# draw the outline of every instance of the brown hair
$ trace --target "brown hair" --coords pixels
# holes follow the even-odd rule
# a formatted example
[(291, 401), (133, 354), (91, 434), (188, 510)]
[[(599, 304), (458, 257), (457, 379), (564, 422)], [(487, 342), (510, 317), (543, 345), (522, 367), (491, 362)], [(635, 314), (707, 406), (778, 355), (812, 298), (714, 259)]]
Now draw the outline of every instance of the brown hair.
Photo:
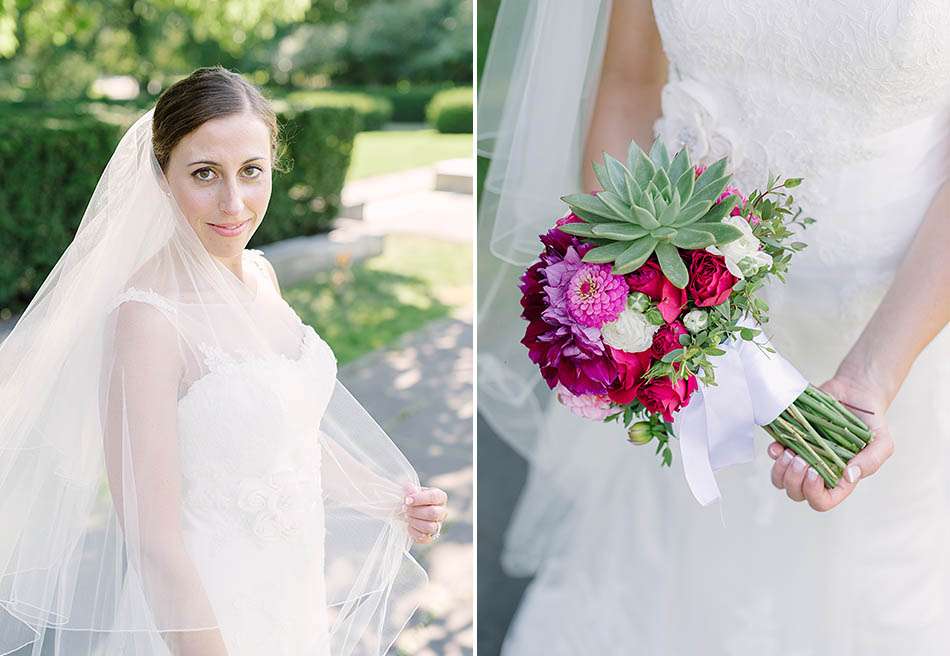
[(160, 95), (154, 110), (152, 128), (153, 153), (164, 172), (172, 150), (181, 139), (209, 120), (240, 113), (249, 110), (257, 115), (270, 130), (273, 167), (277, 170), (284, 170), (279, 157), (282, 146), (279, 127), (274, 109), (258, 88), (248, 82), (240, 75), (220, 66), (197, 69), (187, 77), (173, 84)]

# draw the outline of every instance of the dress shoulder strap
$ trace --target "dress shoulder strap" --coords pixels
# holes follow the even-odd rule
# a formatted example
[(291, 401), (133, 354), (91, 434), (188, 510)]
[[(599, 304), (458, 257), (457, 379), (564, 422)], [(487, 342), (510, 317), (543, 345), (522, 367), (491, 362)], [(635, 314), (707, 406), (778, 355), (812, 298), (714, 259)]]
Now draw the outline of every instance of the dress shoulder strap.
[(174, 314), (178, 311), (169, 300), (150, 289), (145, 290), (134, 287), (130, 287), (115, 297), (110, 305), (109, 310), (110, 313), (114, 311), (125, 302), (137, 302), (152, 305), (167, 314)]

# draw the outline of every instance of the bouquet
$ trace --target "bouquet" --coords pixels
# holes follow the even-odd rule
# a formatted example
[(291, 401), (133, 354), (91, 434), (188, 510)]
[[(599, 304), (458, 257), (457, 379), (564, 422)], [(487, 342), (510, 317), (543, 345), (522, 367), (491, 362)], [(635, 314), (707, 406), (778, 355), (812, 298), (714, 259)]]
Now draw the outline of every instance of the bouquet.
[(726, 158), (707, 166), (693, 166), (685, 147), (672, 157), (658, 139), (648, 155), (632, 142), (625, 164), (605, 153), (603, 164), (592, 164), (602, 191), (561, 197), (571, 211), (540, 237), (544, 250), (521, 278), (523, 318), (529, 322), (522, 342), (558, 400), (574, 413), (593, 420), (622, 421), (631, 442), (644, 445), (654, 440), (663, 465), (671, 464), (670, 437), (678, 437), (688, 482), (702, 504), (719, 496), (712, 470), (752, 458), (752, 437), (756, 424), (815, 468), (827, 487), (835, 487), (849, 460), (874, 437), (865, 425), (843, 404), (810, 384), (774, 350), (762, 331), (770, 308), (755, 293), (774, 279), (784, 282), (791, 257), (806, 246), (793, 238), (814, 221), (797, 207), (790, 192), (802, 179), (770, 177), (765, 190), (746, 195), (730, 183)]

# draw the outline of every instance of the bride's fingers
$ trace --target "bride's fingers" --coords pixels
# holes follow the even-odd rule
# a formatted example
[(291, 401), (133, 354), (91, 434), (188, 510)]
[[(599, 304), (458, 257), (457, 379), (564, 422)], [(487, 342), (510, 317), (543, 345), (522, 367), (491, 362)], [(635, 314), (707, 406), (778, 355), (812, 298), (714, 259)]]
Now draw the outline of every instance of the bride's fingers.
[(436, 488), (425, 488), (425, 487), (413, 492), (407, 494), (406, 501), (406, 505), (413, 506), (438, 505), (444, 505), (447, 501), (447, 495), (443, 490)]
[[(851, 481), (855, 482), (861, 478), (865, 478), (877, 472), (885, 461), (893, 455), (894, 449), (894, 443), (892, 438), (884, 432), (878, 435), (863, 449), (848, 462), (846, 477)], [(857, 470), (851, 470), (854, 466)]]
[(423, 520), (440, 522), (444, 521), (447, 515), (447, 509), (443, 506), (412, 506), (407, 509), (407, 515), (412, 518)]
[(774, 460), (778, 459), (782, 454), (784, 447), (780, 443), (776, 442), (772, 442), (769, 446), (767, 450), (769, 456)]
[(857, 483), (851, 483), (844, 476), (839, 480), (836, 487), (829, 489), (825, 488), (824, 483), (819, 477), (818, 483), (806, 481), (804, 492), (807, 500), (811, 508), (819, 512), (825, 512), (834, 508), (850, 495)]
[(794, 501), (799, 502), (805, 499), (802, 489), (802, 485), (806, 474), (807, 465), (806, 461), (799, 456), (795, 456), (792, 460), (791, 464), (786, 468), (783, 480), (783, 486), (786, 491), (787, 496)]
[(425, 533), (418, 530), (414, 527), (410, 525), (409, 530), (410, 535), (416, 542), (423, 543), (427, 543), (431, 542), (434, 538), (432, 534)]
[(421, 533), (433, 535), (439, 532), (440, 528), (440, 524), (436, 522), (425, 521), (421, 520), (411, 520), (409, 525)]
[(783, 489), (784, 485), (783, 482), (786, 471), (793, 459), (794, 453), (788, 449), (784, 449), (773, 465), (771, 472), (771, 480), (773, 485), (778, 489)]

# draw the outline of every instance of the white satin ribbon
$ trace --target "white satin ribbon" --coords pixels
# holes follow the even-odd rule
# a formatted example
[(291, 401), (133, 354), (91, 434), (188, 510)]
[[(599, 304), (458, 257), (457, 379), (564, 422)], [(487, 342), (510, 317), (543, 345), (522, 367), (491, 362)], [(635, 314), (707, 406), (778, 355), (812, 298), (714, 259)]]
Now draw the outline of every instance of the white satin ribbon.
[[(685, 407), (674, 415), (674, 431), (679, 441), (683, 468), (690, 490), (701, 505), (705, 506), (722, 497), (713, 472), (732, 465), (749, 462), (754, 458), (754, 439), (756, 427), (766, 425), (778, 417), (808, 387), (808, 381), (787, 361), (779, 354), (765, 352), (752, 342), (736, 340), (724, 344), (725, 355), (713, 358), (717, 385), (707, 386), (701, 382)], [(768, 345), (768, 341), (761, 332), (755, 339), (759, 344)]]

